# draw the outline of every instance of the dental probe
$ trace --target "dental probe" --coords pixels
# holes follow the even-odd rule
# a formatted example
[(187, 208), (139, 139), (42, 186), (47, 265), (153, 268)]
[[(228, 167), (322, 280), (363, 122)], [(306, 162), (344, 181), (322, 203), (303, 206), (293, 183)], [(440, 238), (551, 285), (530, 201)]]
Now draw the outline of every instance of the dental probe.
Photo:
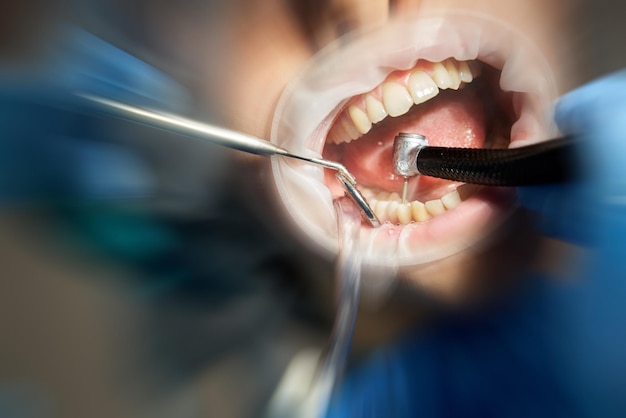
[(523, 147), (508, 149), (485, 149), (434, 147), (429, 146), (426, 138), (422, 135), (410, 133), (400, 133), (395, 137), (392, 160), (395, 172), (406, 178), (421, 175), (467, 183), (494, 186), (530, 186), (571, 181), (579, 177), (576, 169), (577, 151), (577, 144), (572, 138), (564, 137)]
[(269, 156), (276, 155), (296, 159), (332, 169), (337, 171), (337, 178), (344, 187), (347, 193), (359, 207), (363, 215), (373, 228), (381, 225), (373, 210), (358, 189), (355, 177), (341, 164), (336, 162), (294, 154), (263, 139), (243, 133), (181, 117), (173, 114), (138, 107), (97, 96), (86, 94), (78, 94), (78, 96), (109, 110), (118, 116), (129, 120), (165, 130), (173, 133), (208, 141), (214, 144), (245, 152), (262, 156)]

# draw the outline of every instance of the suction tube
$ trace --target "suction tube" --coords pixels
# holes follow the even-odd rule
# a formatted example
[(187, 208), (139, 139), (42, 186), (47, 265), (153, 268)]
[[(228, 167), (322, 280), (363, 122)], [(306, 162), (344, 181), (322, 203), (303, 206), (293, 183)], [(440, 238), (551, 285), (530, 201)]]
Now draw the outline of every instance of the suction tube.
[[(419, 145), (416, 154), (416, 162), (411, 164), (414, 168), (409, 176), (417, 174), (466, 183), (494, 186), (526, 186), (568, 182), (578, 179), (578, 163), (577, 143), (572, 137), (564, 137), (528, 146), (511, 149), (482, 149), (435, 147)], [(395, 141), (404, 140), (411, 134), (399, 134)], [(406, 176), (408, 174), (399, 172), (394, 153), (394, 162), (398, 173)]]

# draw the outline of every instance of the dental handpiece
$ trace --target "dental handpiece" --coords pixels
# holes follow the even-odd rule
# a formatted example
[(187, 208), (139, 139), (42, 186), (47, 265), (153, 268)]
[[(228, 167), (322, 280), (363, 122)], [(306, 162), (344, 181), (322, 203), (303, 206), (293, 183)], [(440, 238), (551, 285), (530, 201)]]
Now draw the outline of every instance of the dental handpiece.
[(263, 139), (254, 136), (209, 124), (200, 122), (172, 114), (139, 107), (97, 96), (82, 93), (77, 95), (82, 98), (94, 103), (120, 117), (152, 127), (159, 128), (172, 133), (207, 141), (214, 144), (249, 153), (262, 156), (269, 156), (276, 155), (300, 160), (337, 171), (337, 178), (351, 198), (359, 207), (365, 219), (374, 227), (380, 226), (380, 222), (374, 212), (358, 189), (355, 177), (341, 164), (333, 161), (299, 155), (290, 152)]
[(576, 179), (579, 173), (576, 163), (577, 157), (577, 143), (573, 138), (565, 137), (517, 148), (507, 149), (487, 149), (431, 147), (424, 136), (411, 133), (399, 133), (394, 140), (393, 159), (394, 170), (405, 178), (422, 175), (466, 183), (493, 186), (527, 186), (567, 182)]

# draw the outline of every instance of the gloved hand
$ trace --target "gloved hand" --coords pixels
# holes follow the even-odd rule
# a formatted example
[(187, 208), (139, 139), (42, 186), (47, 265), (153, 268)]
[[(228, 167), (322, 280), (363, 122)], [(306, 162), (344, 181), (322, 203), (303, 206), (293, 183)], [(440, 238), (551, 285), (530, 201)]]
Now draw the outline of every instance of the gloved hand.
[(185, 109), (187, 103), (186, 94), (180, 86), (167, 76), (131, 55), (84, 31), (67, 26), (50, 48), (56, 52), (36, 68), (16, 73), (2, 71), (0, 81), (0, 202), (47, 201), (58, 199), (112, 199), (142, 197), (151, 192), (151, 175), (145, 164), (129, 148), (121, 146), (116, 140), (119, 132), (111, 133), (115, 128), (115, 120), (104, 120), (94, 111), (89, 112), (74, 93), (86, 93), (143, 106), (149, 106), (169, 111), (180, 112)]
[(587, 180), (577, 184), (527, 188), (519, 190), (520, 202), (538, 215), (538, 228), (547, 235), (588, 248), (590, 262), (568, 283), (541, 278), (527, 278), (536, 284), (528, 293), (487, 317), (444, 320), (429, 332), (411, 335), (380, 351), (347, 376), (331, 407), (327, 417), (486, 417), (624, 417), (626, 413), (626, 299), (626, 70), (591, 83), (564, 96), (557, 104), (555, 118), (563, 133), (580, 135), (583, 141), (583, 156)]
[(104, 118), (94, 109), (88, 107), (74, 93), (88, 93), (141, 106), (147, 106), (174, 112), (185, 112), (188, 102), (185, 91), (172, 79), (144, 62), (87, 32), (67, 26), (55, 40), (50, 41), (49, 49), (54, 51), (39, 67), (16, 73), (1, 68), (0, 85), (0, 208), (24, 205), (42, 210), (54, 208), (55, 219), (65, 222), (60, 230), (68, 231), (119, 260), (151, 262), (179, 245), (172, 233), (145, 213), (139, 214), (114, 203), (150, 197), (156, 188), (153, 170), (140, 153), (124, 142), (127, 127), (112, 118)]
[(624, 326), (626, 293), (626, 139), (626, 70), (622, 71), (595, 81), (564, 96), (557, 105), (555, 116), (560, 129), (565, 133), (580, 135), (582, 139), (584, 168), (589, 176), (588, 181), (563, 188), (553, 187), (549, 190), (521, 190), (522, 203), (538, 211), (543, 225), (552, 224), (551, 232), (558, 238), (584, 244), (589, 251), (589, 261), (585, 269), (579, 272), (578, 285), (561, 305), (575, 328), (569, 334), (571, 347), (565, 351), (571, 361), (571, 376), (578, 378), (581, 407), (586, 416), (609, 417), (626, 416), (626, 401), (623, 396), (626, 390), (626, 330)]
[(581, 169), (587, 180), (582, 183), (564, 185), (520, 188), (519, 193), (521, 203), (527, 208), (540, 214), (540, 229), (549, 236), (580, 244), (606, 246), (616, 238), (620, 239), (619, 232), (624, 231), (626, 219), (622, 216), (626, 208), (626, 165), (624, 159), (626, 152), (626, 142), (623, 135), (626, 124), (626, 70), (590, 83), (564, 96), (557, 105), (555, 114), (556, 122), (563, 133), (580, 136), (582, 145), (580, 158), (584, 165)]

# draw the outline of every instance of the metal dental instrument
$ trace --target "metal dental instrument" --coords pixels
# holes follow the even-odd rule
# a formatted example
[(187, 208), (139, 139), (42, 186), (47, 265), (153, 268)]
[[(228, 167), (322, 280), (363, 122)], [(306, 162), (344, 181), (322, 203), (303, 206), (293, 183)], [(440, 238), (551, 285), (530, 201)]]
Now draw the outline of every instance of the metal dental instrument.
[(424, 136), (419, 134), (405, 133), (399, 133), (394, 140), (393, 154), (392, 157), (393, 161), (394, 171), (404, 177), (402, 192), (402, 203), (406, 203), (408, 188), (408, 182), (409, 178), (418, 174), (419, 173), (414, 173), (413, 166), (417, 164), (411, 162), (417, 160), (417, 155), (422, 148), (428, 145), (428, 142)]
[(254, 136), (185, 118), (172, 114), (138, 107), (97, 96), (86, 94), (77, 94), (82, 98), (94, 103), (120, 117), (150, 126), (160, 128), (166, 131), (207, 141), (219, 145), (249, 153), (264, 156), (277, 155), (304, 161), (337, 171), (337, 177), (346, 190), (347, 194), (354, 200), (371, 226), (376, 227), (380, 226), (380, 222), (366, 200), (358, 190), (355, 177), (341, 164), (336, 162), (294, 154), (285, 149), (272, 144), (270, 142)]
[(408, 187), (408, 182), (409, 178), (405, 176), (403, 182), (402, 194), (401, 199), (403, 204), (408, 202), (407, 201)]
[(345, 176), (343, 172), (339, 171), (336, 176), (338, 180), (343, 186), (349, 196), (359, 207), (363, 216), (366, 218), (372, 227), (379, 227), (381, 224), (373, 210), (369, 205), (363, 196), (360, 192), (356, 187), (356, 183), (350, 178)]
[(392, 160), (395, 172), (406, 177), (421, 175), (468, 183), (495, 186), (525, 186), (567, 182), (577, 178), (577, 142), (571, 137), (560, 138), (528, 146), (510, 149), (486, 149), (431, 147), (423, 135), (408, 133), (400, 133), (395, 137)]

